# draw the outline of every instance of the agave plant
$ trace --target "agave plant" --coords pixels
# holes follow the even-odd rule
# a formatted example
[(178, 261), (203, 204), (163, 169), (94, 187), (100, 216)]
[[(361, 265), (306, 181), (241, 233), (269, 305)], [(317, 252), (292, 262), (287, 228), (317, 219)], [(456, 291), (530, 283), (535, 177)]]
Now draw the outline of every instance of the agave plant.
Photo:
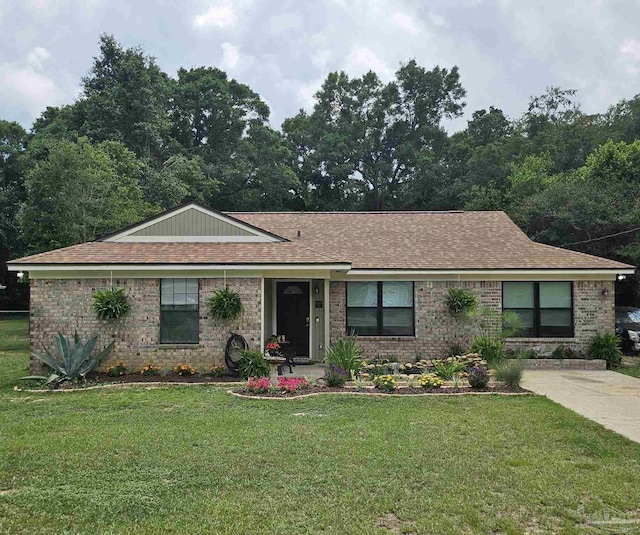
[(58, 355), (54, 356), (45, 346), (44, 354), (33, 351), (31, 355), (44, 363), (52, 369), (51, 376), (28, 376), (21, 379), (30, 380), (35, 379), (44, 380), (45, 384), (58, 383), (84, 378), (96, 365), (112, 351), (114, 344), (113, 340), (106, 348), (96, 354), (92, 355), (98, 336), (94, 336), (85, 343), (80, 340), (76, 331), (74, 331), (73, 345), (69, 338), (58, 332), (56, 339), (57, 351)]

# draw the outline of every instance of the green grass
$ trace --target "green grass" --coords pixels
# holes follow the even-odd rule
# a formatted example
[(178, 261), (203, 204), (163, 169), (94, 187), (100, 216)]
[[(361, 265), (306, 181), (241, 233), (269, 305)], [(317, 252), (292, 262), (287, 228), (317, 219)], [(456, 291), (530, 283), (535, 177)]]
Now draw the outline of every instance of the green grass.
[[(12, 386), (27, 364), (24, 350), (2, 351), (0, 404), (0, 533), (76, 534), (93, 533), (189, 534), (194, 533), (250, 534), (265, 533), (305, 534), (474, 533), (590, 533), (583, 515), (599, 511), (605, 505), (637, 514), (640, 501), (640, 446), (541, 397), (501, 397), (375, 398), (324, 396), (284, 402), (237, 399), (223, 389), (209, 386), (96, 390), (76, 393), (40, 394), (13, 392)], [(19, 328), (0, 322), (0, 337)]]
[(623, 374), (638, 378), (640, 378), (640, 366), (636, 366), (632, 367), (620, 367), (615, 370), (616, 371)]

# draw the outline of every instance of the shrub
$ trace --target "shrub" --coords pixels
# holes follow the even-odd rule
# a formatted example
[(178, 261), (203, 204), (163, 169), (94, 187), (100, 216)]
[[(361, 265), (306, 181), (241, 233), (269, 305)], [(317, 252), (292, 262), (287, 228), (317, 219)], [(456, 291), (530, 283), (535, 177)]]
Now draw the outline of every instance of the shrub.
[(105, 371), (109, 376), (113, 377), (117, 377), (126, 374), (127, 368), (125, 363), (121, 360), (117, 360), (113, 365), (107, 367)]
[(465, 353), (465, 348), (460, 343), (456, 342), (455, 342), (451, 344), (450, 344), (448, 348), (445, 356), (448, 357), (454, 357), (462, 355)]
[(334, 365), (330, 365), (325, 371), (325, 375), (324, 377), (326, 385), (330, 387), (342, 387), (350, 376), (350, 373), (339, 366)]
[(435, 374), (425, 374), (420, 377), (419, 383), (421, 387), (428, 389), (436, 388), (440, 388), (444, 383), (442, 379)]
[(451, 314), (458, 317), (468, 315), (475, 311), (477, 307), (477, 300), (475, 295), (474, 295), (468, 290), (461, 288), (448, 288), (447, 295), (445, 301), (448, 309)]
[(294, 377), (289, 378), (285, 377), (278, 377), (277, 382), (277, 388), (282, 391), (292, 393), (301, 390), (310, 388), (310, 384), (308, 380), (304, 378)]
[(467, 365), (455, 357), (449, 357), (445, 359), (433, 360), (431, 361), (435, 371), (435, 374), (442, 379), (447, 380), (452, 380), (455, 375), (460, 373), (466, 371)]
[(550, 356), (550, 358), (559, 359), (571, 359), (580, 358), (580, 353), (571, 347), (564, 345), (558, 345), (553, 351)]
[(504, 358), (515, 359), (533, 359), (540, 358), (540, 354), (533, 349), (520, 347), (522, 348), (509, 348), (505, 349), (503, 354)]
[(44, 348), (45, 353), (32, 352), (31, 356), (41, 361), (52, 369), (52, 373), (48, 377), (42, 376), (29, 376), (21, 379), (39, 379), (44, 380), (45, 384), (58, 383), (80, 379), (84, 379), (89, 372), (104, 358), (110, 354), (114, 345), (113, 340), (106, 348), (92, 356), (98, 336), (94, 336), (84, 343), (80, 340), (75, 330), (73, 345), (70, 340), (59, 332), (56, 339), (58, 356), (54, 356), (48, 349)]
[(268, 377), (249, 377), (246, 385), (245, 386), (245, 390), (249, 392), (256, 393), (265, 393), (269, 391), (271, 387), (271, 383)]
[(504, 339), (488, 335), (483, 335), (475, 338), (472, 343), (471, 351), (480, 354), (483, 359), (491, 366), (495, 366), (503, 360), (504, 356)]
[(92, 297), (92, 306), (98, 318), (102, 320), (122, 318), (130, 311), (130, 304), (124, 288), (115, 289), (111, 288), (93, 292)]
[(253, 350), (249, 349), (242, 352), (242, 353), (239, 365), (239, 374), (242, 379), (247, 379), (250, 377), (269, 377), (270, 369), (268, 362), (265, 360), (263, 352), (259, 350)]
[(475, 389), (481, 389), (486, 388), (489, 382), (489, 375), (488, 371), (486, 367), (482, 365), (476, 365), (469, 369), (468, 372), (467, 379), (471, 387)]
[(373, 383), (375, 388), (385, 391), (394, 391), (396, 388), (396, 380), (394, 375), (381, 375), (373, 378)]
[(210, 368), (209, 373), (212, 377), (221, 377), (225, 374), (226, 367), (222, 365), (215, 365)]
[(510, 388), (516, 388), (520, 386), (524, 370), (524, 363), (520, 360), (509, 360), (499, 366), (496, 370), (496, 379), (501, 382), (506, 386)]
[(178, 365), (173, 368), (173, 372), (180, 376), (191, 376), (196, 374), (196, 370), (193, 366), (182, 363), (179, 363)]
[(325, 364), (338, 366), (344, 370), (348, 371), (352, 379), (359, 372), (363, 364), (361, 357), (362, 349), (358, 346), (356, 337), (351, 337), (339, 340), (329, 346), (325, 353)]
[(210, 316), (218, 320), (233, 320), (240, 316), (243, 311), (243, 307), (240, 294), (236, 291), (230, 289), (227, 285), (224, 288), (216, 289), (207, 302), (208, 311)]
[(622, 358), (622, 354), (620, 346), (620, 341), (617, 335), (612, 332), (607, 332), (605, 333), (599, 333), (593, 336), (591, 339), (587, 354), (589, 359), (602, 359), (606, 360), (608, 369), (615, 369), (621, 364)]
[(161, 371), (160, 367), (157, 366), (151, 363), (147, 363), (141, 370), (141, 375), (147, 376), (151, 376), (160, 375)]

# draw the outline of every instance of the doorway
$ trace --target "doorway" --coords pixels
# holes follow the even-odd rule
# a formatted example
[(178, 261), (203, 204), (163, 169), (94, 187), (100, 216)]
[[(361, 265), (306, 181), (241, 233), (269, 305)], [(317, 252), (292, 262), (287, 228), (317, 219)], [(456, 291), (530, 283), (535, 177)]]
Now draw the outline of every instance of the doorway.
[(278, 281), (276, 288), (276, 323), (278, 335), (284, 335), (286, 340), (290, 345), (290, 350), (295, 352), (295, 357), (309, 357), (310, 319), (310, 282), (284, 282)]

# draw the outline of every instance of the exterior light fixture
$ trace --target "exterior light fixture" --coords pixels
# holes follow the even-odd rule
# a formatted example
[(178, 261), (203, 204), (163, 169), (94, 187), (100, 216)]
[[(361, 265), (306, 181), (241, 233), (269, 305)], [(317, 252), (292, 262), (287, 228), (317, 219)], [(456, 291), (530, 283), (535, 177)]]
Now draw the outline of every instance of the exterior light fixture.
[(24, 278), (24, 272), (21, 271), (17, 273), (17, 277), (20, 281), (21, 280)]
[(617, 275), (617, 277), (618, 282), (619, 281), (623, 281), (622, 280), (626, 279), (626, 275), (621, 274)]

